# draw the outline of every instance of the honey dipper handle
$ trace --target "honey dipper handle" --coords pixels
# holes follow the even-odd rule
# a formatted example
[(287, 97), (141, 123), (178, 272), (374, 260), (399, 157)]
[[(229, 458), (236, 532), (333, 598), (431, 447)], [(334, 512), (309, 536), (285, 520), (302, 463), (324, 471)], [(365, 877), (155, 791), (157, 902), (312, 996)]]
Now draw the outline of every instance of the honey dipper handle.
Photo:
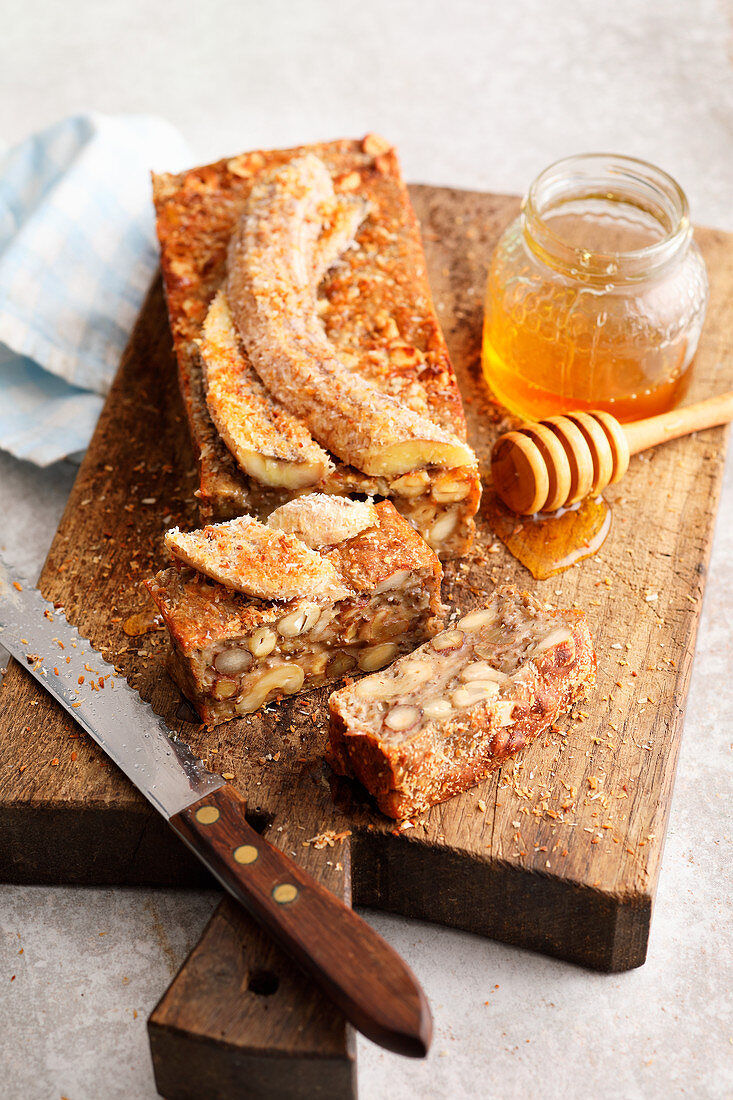
[(628, 424), (622, 425), (629, 447), (629, 453), (633, 455), (658, 444), (696, 431), (725, 424), (733, 420), (733, 392), (713, 397), (686, 407), (675, 409), (663, 414)]

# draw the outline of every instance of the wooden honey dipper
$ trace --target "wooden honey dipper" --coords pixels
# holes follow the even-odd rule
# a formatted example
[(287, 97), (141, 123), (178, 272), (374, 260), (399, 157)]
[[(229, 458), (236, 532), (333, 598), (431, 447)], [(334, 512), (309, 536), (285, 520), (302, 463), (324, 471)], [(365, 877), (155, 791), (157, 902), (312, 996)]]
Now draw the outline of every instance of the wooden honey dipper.
[(663, 442), (700, 430), (724, 424), (733, 420), (733, 393), (728, 393), (653, 417), (623, 425), (610, 414), (604, 411), (570, 413), (523, 424), (519, 429), (501, 435), (493, 447), (491, 462), (494, 488), (497, 494), (511, 510), (524, 515), (551, 511), (576, 503), (589, 494), (598, 495), (608, 484), (618, 482), (627, 470), (630, 456)]

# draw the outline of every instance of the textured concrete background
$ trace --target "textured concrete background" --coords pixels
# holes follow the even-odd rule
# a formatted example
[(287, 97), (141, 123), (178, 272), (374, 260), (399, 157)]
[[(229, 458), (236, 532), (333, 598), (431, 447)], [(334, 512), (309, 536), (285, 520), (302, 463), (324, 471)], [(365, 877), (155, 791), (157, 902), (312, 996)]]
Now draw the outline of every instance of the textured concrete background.
[[(613, 6), (580, 0), (451, 0), (296, 2), (132, 0), (114, 7), (91, 0), (5, 0), (0, 45), (0, 138), (13, 141), (62, 115), (83, 109), (158, 111), (182, 128), (198, 161), (250, 149), (381, 130), (398, 143), (408, 180), (520, 192), (539, 169), (559, 156), (590, 149), (622, 151), (657, 161), (687, 188), (695, 220), (733, 230), (733, 6), (708, 0), (615, 0)], [(733, 468), (729, 465), (712, 562), (648, 961), (641, 970), (611, 978), (440, 928), (368, 913), (369, 920), (402, 952), (425, 986), (437, 1019), (434, 1049), (425, 1064), (404, 1060), (359, 1041), (359, 1081), (362, 1100), (490, 1096), (499, 1099), (724, 1097), (733, 1096), (733, 940), (730, 924), (729, 804), (733, 642)], [(145, 1031), (146, 1016), (199, 934), (218, 896), (188, 891), (0, 888), (0, 1096), (9, 1100), (149, 1100), (155, 1093)], [(42, 472), (0, 455), (0, 541), (25, 556), (30, 574), (38, 573), (75, 473), (68, 462)]]

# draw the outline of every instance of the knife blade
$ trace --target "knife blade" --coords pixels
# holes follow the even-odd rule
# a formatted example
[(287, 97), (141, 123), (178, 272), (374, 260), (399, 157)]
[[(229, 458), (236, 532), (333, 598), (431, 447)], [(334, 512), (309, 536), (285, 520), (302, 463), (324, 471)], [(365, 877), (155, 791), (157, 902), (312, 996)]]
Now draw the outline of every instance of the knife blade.
[(99, 652), (34, 587), (12, 573), (0, 553), (0, 643), (63, 706), (143, 794), (212, 873), (292, 958), (306, 971), (358, 1029), (375, 1042), (395, 1052), (423, 1058), (431, 1045), (432, 1021), (428, 1003), (418, 981), (397, 953), (361, 918), (278, 849), (258, 834), (245, 820), (246, 801), (221, 776), (210, 771)]

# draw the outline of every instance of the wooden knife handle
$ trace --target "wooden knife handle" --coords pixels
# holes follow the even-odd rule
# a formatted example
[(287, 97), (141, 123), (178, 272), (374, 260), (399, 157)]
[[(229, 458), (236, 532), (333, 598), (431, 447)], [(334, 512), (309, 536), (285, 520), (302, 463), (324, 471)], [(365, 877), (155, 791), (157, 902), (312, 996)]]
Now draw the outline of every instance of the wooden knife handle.
[(228, 783), (171, 818), (170, 825), (227, 889), (286, 952), (290, 954), (334, 1002), (350, 1022), (375, 1043), (406, 1056), (425, 1057), (432, 1035), (432, 1019), (427, 1000), (414, 975), (395, 951), (357, 914), (303, 871), (281, 851), (262, 838), (245, 820), (245, 799)]

